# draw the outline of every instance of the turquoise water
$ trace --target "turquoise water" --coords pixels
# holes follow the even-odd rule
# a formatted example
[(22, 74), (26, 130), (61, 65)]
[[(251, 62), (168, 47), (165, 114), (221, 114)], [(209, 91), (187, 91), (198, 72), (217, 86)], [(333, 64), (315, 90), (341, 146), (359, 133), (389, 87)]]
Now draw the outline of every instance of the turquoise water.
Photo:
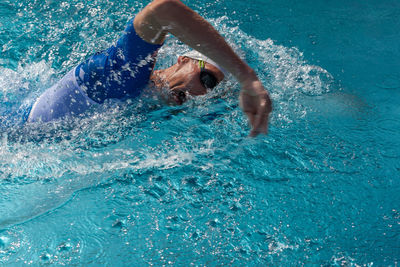
[[(128, 19), (139, 11), (149, 1), (28, 1), (0, 0), (0, 265), (13, 266), (25, 265), (142, 266), (152, 265), (205, 266), (233, 265), (266, 266), (322, 265), (327, 266), (398, 266), (400, 258), (400, 151), (399, 147), (400, 47), (399, 21), (400, 5), (398, 1), (252, 1), (251, 6), (244, 1), (185, 2), (208, 19), (256, 70), (270, 92), (275, 105), (269, 135), (251, 139), (246, 137), (250, 129), (236, 101), (240, 85), (231, 77), (209, 95), (191, 100), (181, 107), (167, 107), (147, 91), (140, 99), (121, 103), (106, 103), (101, 110), (93, 110), (82, 118), (46, 125), (23, 125), (23, 119), (30, 106), (41, 93), (87, 56), (110, 45), (117, 37)], [(187, 48), (174, 38), (169, 38), (159, 54), (157, 68), (167, 67)]]

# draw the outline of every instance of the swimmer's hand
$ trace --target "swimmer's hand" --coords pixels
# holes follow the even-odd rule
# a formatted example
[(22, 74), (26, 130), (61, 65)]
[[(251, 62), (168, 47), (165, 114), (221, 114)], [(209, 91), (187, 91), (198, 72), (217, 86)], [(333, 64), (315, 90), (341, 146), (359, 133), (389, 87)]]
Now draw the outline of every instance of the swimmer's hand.
[(255, 72), (239, 57), (225, 40), (205, 19), (178, 0), (155, 0), (148, 5), (135, 17), (134, 26), (137, 34), (145, 41), (156, 44), (162, 44), (165, 39), (166, 34), (171, 33), (182, 42), (210, 58), (229, 72), (240, 82), (242, 89), (240, 100), (241, 106), (243, 110), (249, 118), (252, 128), (250, 136), (255, 136), (261, 133), (267, 133), (269, 113), (271, 112), (271, 101), (267, 92), (259, 80)]
[(268, 127), (269, 115), (272, 110), (272, 103), (268, 93), (263, 86), (261, 82), (257, 79), (249, 79), (251, 80), (245, 81), (241, 84), (242, 88), (240, 95), (240, 106), (247, 116), (252, 127), (250, 134), (250, 136), (254, 137), (261, 133), (266, 135), (268, 131)]

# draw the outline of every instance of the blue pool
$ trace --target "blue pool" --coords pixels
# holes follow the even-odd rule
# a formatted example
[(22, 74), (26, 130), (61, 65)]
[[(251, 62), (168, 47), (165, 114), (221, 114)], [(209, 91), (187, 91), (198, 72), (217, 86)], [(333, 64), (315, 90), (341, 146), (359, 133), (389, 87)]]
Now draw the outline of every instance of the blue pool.
[[(341, 0), (335, 1), (255, 0), (248, 2), (240, 0), (184, 1), (214, 25), (257, 72), (269, 91), (274, 102), (269, 135), (248, 139), (249, 126), (238, 105), (239, 84), (231, 77), (208, 95), (191, 100), (180, 107), (165, 106), (147, 90), (139, 99), (119, 103), (107, 102), (100, 110), (90, 111), (85, 117), (46, 125), (24, 125), (23, 121), (31, 105), (42, 92), (89, 55), (110, 45), (119, 35), (128, 19), (138, 13), (149, 1), (123, 0), (119, 1), (103, 0), (0, 0), (0, 266), (42, 265), (93, 266), (300, 266), (399, 266), (400, 257), (400, 86), (400, 2), (396, 0)], [(171, 66), (178, 55), (189, 49), (171, 36), (160, 51), (156, 68)]]

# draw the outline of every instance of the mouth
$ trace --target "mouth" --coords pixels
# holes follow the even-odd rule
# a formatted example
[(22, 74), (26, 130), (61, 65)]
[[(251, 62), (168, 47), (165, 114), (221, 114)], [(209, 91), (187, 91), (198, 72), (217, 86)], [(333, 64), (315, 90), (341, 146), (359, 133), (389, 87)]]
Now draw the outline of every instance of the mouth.
[(170, 96), (174, 102), (178, 105), (182, 105), (186, 100), (186, 93), (184, 91), (180, 90), (170, 90)]
[(161, 86), (163, 87), (156, 87), (157, 89), (158, 95), (169, 105), (182, 105), (186, 100), (186, 95), (184, 92), (184, 91), (176, 89), (172, 89), (166, 86)]
[(181, 101), (180, 100), (176, 95), (172, 97), (174, 98), (173, 99), (177, 105), (181, 105), (184, 103)]
[(162, 79), (162, 77), (158, 76), (157, 79), (152, 79), (152, 86), (157, 89), (163, 99), (170, 105), (182, 105), (187, 99), (187, 95), (185, 92), (185, 88), (183, 88), (181, 83), (174, 84), (170, 84), (165, 80), (167, 79)]

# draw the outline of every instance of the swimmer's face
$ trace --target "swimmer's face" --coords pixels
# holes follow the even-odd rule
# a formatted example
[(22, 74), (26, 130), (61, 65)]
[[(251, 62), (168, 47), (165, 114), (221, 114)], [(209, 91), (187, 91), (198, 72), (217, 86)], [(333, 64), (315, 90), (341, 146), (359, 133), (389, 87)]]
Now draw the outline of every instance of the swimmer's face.
[(155, 71), (154, 72), (151, 79), (153, 82), (156, 88), (166, 91), (166, 98), (168, 103), (182, 105), (190, 96), (197, 96), (206, 94), (209, 88), (223, 80), (224, 74), (214, 66), (212, 64), (206, 63), (203, 69), (199, 66), (198, 61), (190, 58), (181, 56), (176, 64), (167, 69)]

